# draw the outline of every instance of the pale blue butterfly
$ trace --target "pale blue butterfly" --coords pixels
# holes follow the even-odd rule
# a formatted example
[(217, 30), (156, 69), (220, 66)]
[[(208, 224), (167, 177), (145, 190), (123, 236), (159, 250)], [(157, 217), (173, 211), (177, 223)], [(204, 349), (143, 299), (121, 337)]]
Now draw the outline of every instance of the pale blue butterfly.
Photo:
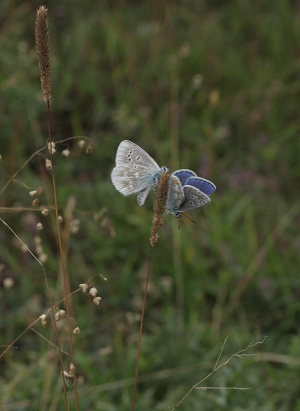
[(165, 167), (159, 167), (152, 157), (136, 144), (128, 140), (123, 140), (118, 147), (116, 155), (116, 165), (111, 174), (112, 183), (119, 192), (125, 196), (136, 193), (138, 204), (143, 206), (151, 189), (157, 186), (161, 175), (168, 169)]
[(201, 207), (211, 201), (209, 196), (216, 190), (216, 186), (211, 181), (197, 176), (196, 173), (188, 169), (182, 169), (174, 172), (170, 177), (167, 204), (167, 209), (169, 212), (177, 217), (181, 217), (181, 213)]

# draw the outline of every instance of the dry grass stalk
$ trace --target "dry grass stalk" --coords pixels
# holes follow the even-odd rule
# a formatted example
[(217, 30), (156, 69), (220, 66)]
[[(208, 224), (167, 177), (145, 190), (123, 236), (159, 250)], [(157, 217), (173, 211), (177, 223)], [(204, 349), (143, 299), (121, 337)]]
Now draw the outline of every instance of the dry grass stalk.
[(154, 214), (152, 222), (150, 241), (151, 246), (154, 247), (156, 246), (159, 240), (159, 229), (163, 226), (164, 222), (164, 212), (166, 207), (168, 192), (169, 181), (170, 175), (167, 171), (161, 177), (157, 190), (154, 205)]
[(35, 32), (36, 51), (38, 56), (40, 72), (41, 82), (41, 86), (43, 97), (46, 102), (49, 102), (51, 98), (51, 74), (50, 51), (50, 39), (48, 27), (47, 15), (48, 11), (45, 6), (40, 6), (37, 11), (36, 19)]

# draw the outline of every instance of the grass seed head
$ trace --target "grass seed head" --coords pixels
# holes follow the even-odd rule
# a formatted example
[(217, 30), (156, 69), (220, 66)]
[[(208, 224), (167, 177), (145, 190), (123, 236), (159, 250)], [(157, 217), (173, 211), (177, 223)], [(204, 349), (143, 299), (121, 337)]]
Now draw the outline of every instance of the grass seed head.
[(154, 247), (156, 246), (159, 240), (159, 229), (163, 226), (164, 222), (164, 213), (166, 206), (168, 193), (169, 181), (170, 175), (168, 171), (161, 176), (157, 190), (154, 205), (154, 213), (152, 223), (150, 241), (151, 246)]
[(42, 92), (44, 100), (48, 102), (51, 100), (51, 73), (50, 50), (50, 40), (47, 15), (48, 11), (45, 6), (40, 6), (37, 11), (35, 29), (35, 36), (36, 50), (38, 57), (40, 71), (41, 87)]

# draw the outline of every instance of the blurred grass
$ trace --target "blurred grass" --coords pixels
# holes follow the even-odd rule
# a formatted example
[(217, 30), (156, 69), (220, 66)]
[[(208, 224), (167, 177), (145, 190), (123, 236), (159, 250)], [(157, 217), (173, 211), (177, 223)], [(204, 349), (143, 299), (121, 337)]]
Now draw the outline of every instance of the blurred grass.
[[(73, 288), (100, 272), (109, 279), (105, 283), (100, 277), (94, 280), (103, 298), (102, 309), (97, 309), (82, 295), (75, 295), (76, 318), (82, 330), (76, 345), (79, 372), (83, 380), (80, 397), (82, 409), (109, 410), (129, 410), (132, 388), (126, 381), (118, 387), (117, 381), (133, 377), (139, 309), (149, 250), (148, 241), (152, 214), (150, 201), (144, 209), (137, 206), (135, 198), (124, 198), (111, 187), (110, 175), (117, 146), (124, 137), (133, 140), (154, 156), (159, 164), (190, 168), (215, 182), (217, 191), (210, 205), (193, 213), (196, 224), (184, 221), (172, 228), (172, 216), (168, 216), (159, 246), (155, 252), (140, 373), (151, 376), (142, 384), (137, 410), (165, 410), (174, 405), (193, 384), (212, 369), (225, 337), (230, 336), (223, 356), (228, 356), (264, 335), (268, 337), (261, 350), (295, 357), (295, 365), (255, 362), (253, 358), (237, 361), (221, 371), (208, 384), (219, 386), (251, 386), (250, 391), (196, 391), (181, 405), (181, 410), (300, 410), (299, 394), (299, 316), (300, 312), (299, 241), (299, 99), (300, 95), (299, 2), (280, 1), (178, 2), (93, 1), (70, 2), (48, 2), (53, 56), (53, 114), (55, 139), (84, 135), (91, 137), (94, 147), (92, 156), (79, 151), (75, 143), (69, 143), (71, 158), (56, 158), (56, 165), (60, 205), (65, 206), (71, 195), (77, 199), (75, 215), (81, 222), (80, 231), (71, 238), (68, 264)], [(40, 94), (38, 68), (34, 48), (34, 20), (37, 3), (6, 0), (1, 7), (0, 65), (1, 171), (1, 187), (33, 151), (44, 145), (47, 137), (45, 110)], [(50, 360), (48, 344), (30, 331), (17, 343), (17, 349), (7, 355), (1, 365), (1, 400), (7, 409), (65, 409)], [(14, 277), (15, 285), (10, 289), (1, 288), (0, 344), (6, 345), (48, 306), (40, 269), (28, 254), (24, 254), (6, 229), (1, 227), (1, 286), (5, 277)], [(41, 218), (47, 228), (42, 234), (43, 244), (49, 257), (46, 266), (52, 288), (57, 286), (57, 258), (55, 240), (49, 218), (23, 212), (1, 215), (32, 248), (35, 223)], [(17, 178), (30, 187), (42, 185), (47, 189), (47, 177), (42, 174), (43, 160), (35, 159)], [(1, 198), (1, 206), (31, 206), (31, 199), (24, 187), (13, 183)], [(191, 366), (185, 373), (175, 371), (162, 380), (150, 373)], [(178, 131), (179, 146), (173, 134)]]

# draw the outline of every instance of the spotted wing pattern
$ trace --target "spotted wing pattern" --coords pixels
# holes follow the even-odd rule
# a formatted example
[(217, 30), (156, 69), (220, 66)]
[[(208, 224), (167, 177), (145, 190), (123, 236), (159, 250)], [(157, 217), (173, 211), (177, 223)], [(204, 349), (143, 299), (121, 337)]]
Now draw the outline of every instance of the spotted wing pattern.
[(179, 212), (183, 212), (195, 209), (203, 206), (211, 201), (209, 197), (204, 193), (195, 187), (187, 185), (183, 187), (184, 195), (184, 200), (181, 205)]
[(116, 165), (111, 174), (112, 183), (117, 190), (125, 196), (136, 193), (138, 194), (138, 198), (137, 198), (139, 205), (143, 205), (151, 189), (157, 185), (161, 174), (166, 170), (162, 167), (160, 168), (156, 162), (140, 147), (131, 141), (125, 140), (120, 143), (120, 144), (117, 150), (116, 157)]
[(138, 166), (133, 167), (128, 165), (124, 165), (116, 167), (112, 170), (111, 177), (113, 184), (118, 191), (122, 194), (126, 196), (132, 194), (137, 193), (146, 188), (149, 184), (149, 173), (146, 167)]
[(169, 187), (167, 203), (167, 210), (171, 213), (177, 213), (179, 210), (181, 205), (184, 200), (184, 194), (182, 186), (180, 181), (178, 177), (173, 174), (170, 177), (169, 183)]
[(131, 165), (139, 165), (145, 167), (150, 170), (150, 169), (157, 170), (160, 168), (153, 158), (140, 147), (136, 144), (128, 140), (123, 140), (120, 144), (117, 150), (116, 157), (116, 166)]

